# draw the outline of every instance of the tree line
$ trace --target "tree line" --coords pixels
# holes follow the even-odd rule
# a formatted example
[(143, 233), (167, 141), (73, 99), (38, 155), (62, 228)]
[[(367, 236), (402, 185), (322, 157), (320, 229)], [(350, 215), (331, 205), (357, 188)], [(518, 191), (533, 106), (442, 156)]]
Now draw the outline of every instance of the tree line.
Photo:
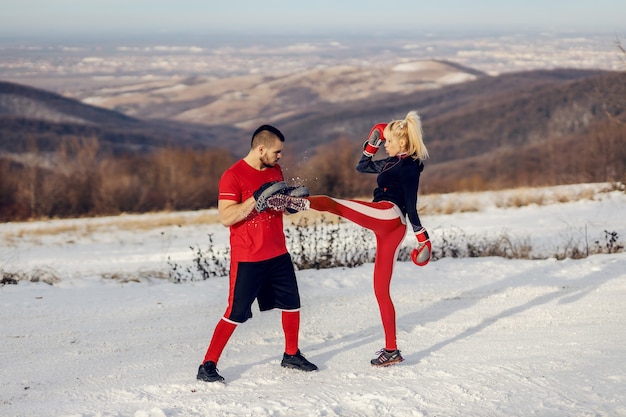
[[(0, 221), (15, 221), (32, 219), (111, 215), (160, 211), (177, 211), (213, 208), (217, 206), (218, 183), (222, 173), (240, 157), (221, 149), (195, 149), (165, 148), (145, 154), (102, 155), (95, 138), (69, 138), (52, 154), (34, 149), (18, 158), (0, 157)], [(578, 137), (548, 140), (532, 146), (486, 155), (479, 159), (444, 162), (428, 161), (420, 185), (420, 194), (439, 193), (593, 182), (626, 182), (626, 124), (610, 121), (596, 125), (587, 133)], [(355, 167), (361, 153), (361, 145), (345, 138), (340, 138), (333, 143), (317, 150), (312, 157), (296, 157), (286, 152), (281, 163), (287, 183), (307, 185), (313, 194), (325, 194), (343, 198), (370, 198), (376, 183), (376, 176), (357, 173)]]
[(110, 215), (168, 210), (192, 210), (217, 206), (217, 181), (222, 172), (233, 162), (233, 157), (226, 151), (164, 148), (147, 154), (100, 155), (98, 141), (93, 138), (74, 138), (63, 141), (58, 152), (51, 154), (31, 151), (19, 160), (0, 157), (0, 221), (23, 220), (37, 218), (53, 218)]

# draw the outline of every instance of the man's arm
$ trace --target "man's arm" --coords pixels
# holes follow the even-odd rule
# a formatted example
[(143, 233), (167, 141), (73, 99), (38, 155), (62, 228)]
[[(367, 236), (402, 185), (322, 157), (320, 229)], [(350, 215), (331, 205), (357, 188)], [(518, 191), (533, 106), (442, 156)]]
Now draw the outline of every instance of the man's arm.
[(220, 220), (224, 227), (229, 227), (245, 219), (253, 211), (256, 202), (253, 196), (251, 197), (241, 203), (231, 200), (218, 200), (218, 208)]

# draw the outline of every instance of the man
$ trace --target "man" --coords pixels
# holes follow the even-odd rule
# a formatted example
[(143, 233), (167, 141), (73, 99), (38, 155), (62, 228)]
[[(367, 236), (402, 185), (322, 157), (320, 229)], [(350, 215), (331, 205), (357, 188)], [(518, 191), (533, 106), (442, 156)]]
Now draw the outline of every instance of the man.
[(221, 223), (230, 229), (230, 283), (227, 309), (215, 329), (203, 362), (198, 371), (197, 379), (209, 382), (225, 381), (218, 372), (216, 366), (224, 348), (237, 326), (252, 317), (251, 305), (256, 298), (261, 312), (276, 308), (282, 309), (282, 325), (285, 337), (285, 349), (281, 366), (306, 371), (314, 371), (319, 369), (301, 354), (298, 345), (300, 317), (300, 300), (293, 263), (287, 250), (283, 226), (283, 215), (284, 205), (278, 210), (267, 203), (276, 194), (287, 194), (296, 190), (286, 187), (279, 162), (285, 138), (278, 129), (270, 125), (262, 125), (253, 134), (249, 154), (224, 172), (219, 183), (218, 211)]

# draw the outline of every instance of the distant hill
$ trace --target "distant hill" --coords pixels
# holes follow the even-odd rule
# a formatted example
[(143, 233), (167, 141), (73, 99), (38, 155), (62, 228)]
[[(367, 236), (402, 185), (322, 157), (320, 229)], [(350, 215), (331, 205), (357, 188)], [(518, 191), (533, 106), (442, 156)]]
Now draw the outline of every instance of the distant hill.
[(489, 180), (491, 186), (508, 187), (520, 184), (527, 186), (591, 181), (626, 180), (626, 72), (600, 74), (569, 81), (529, 86), (506, 93), (483, 98), (461, 109), (428, 119), (424, 124), (430, 138), (432, 158), (430, 172), (434, 180), (433, 184), (449, 182), (453, 178), (473, 177), (480, 178), (479, 189)]
[(181, 122), (207, 125), (226, 124), (252, 131), (260, 124), (279, 120), (291, 116), (296, 117), (327, 106), (372, 100), (389, 95), (412, 93), (418, 91), (438, 89), (445, 86), (474, 80), (486, 76), (482, 72), (445, 61), (424, 60), (404, 63), (392, 66), (362, 67), (343, 65), (309, 69), (289, 74), (273, 76), (254, 74), (226, 78), (204, 77), (199, 76), (181, 80), (156, 80), (110, 88), (101, 88), (82, 92), (79, 97), (82, 101), (145, 119), (166, 119)]
[[(408, 110), (417, 110), (422, 117), (425, 138), (431, 157), (427, 164), (428, 180), (422, 188), (425, 192), (450, 191), (449, 184), (453, 182), (458, 186), (460, 179), (476, 177), (474, 186), (481, 188), (498, 186), (503, 187), (536, 184), (538, 173), (528, 175), (528, 170), (544, 170), (543, 185), (568, 183), (585, 178), (579, 165), (573, 162), (566, 164), (563, 160), (577, 161), (588, 153), (587, 163), (602, 163), (591, 158), (608, 146), (593, 146), (589, 140), (596, 128), (604, 130), (610, 98), (622, 100), (613, 111), (625, 113), (626, 105), (626, 73), (562, 69), (505, 74), (497, 77), (482, 77), (476, 80), (437, 89), (356, 102), (316, 109), (307, 114), (284, 118), (278, 122), (292, 142), (294, 151), (298, 155), (330, 151), (325, 145), (341, 138), (361, 144), (373, 123), (404, 117)], [(618, 135), (614, 140), (626, 143), (626, 139)], [(598, 178), (591, 171), (586, 178)], [(561, 169), (545, 169), (555, 165)], [(615, 172), (617, 178), (624, 174)], [(622, 158), (614, 153), (613, 158)], [(574, 157), (573, 152), (581, 153)]]
[[(563, 89), (580, 82), (583, 86), (576, 90), (579, 96), (571, 99), (576, 100), (592, 93), (602, 78), (611, 74), (601, 71), (579, 70), (554, 70), (503, 74), (496, 77), (482, 77), (478, 79), (433, 90), (418, 91), (408, 94), (393, 94), (355, 101), (346, 104), (328, 105), (312, 108), (309, 112), (283, 118), (276, 122), (288, 133), (291, 140), (298, 143), (298, 150), (317, 142), (325, 143), (339, 137), (362, 138), (374, 123), (404, 117), (409, 110), (416, 110), (421, 115), (425, 130), (425, 135), (432, 147), (449, 137), (457, 138), (474, 135), (477, 127), (482, 130), (501, 124), (502, 108), (515, 108), (522, 102), (532, 101), (532, 94), (542, 88), (545, 96), (554, 95), (553, 111), (562, 106), (559, 101), (563, 94)], [(510, 129), (529, 129), (526, 119), (520, 113), (515, 120), (507, 120)], [(498, 141), (500, 134), (492, 139)]]
[(143, 120), (131, 117), (118, 112), (86, 104), (76, 100), (43, 90), (22, 85), (0, 81), (0, 150), (6, 153), (27, 152), (34, 148), (46, 151), (55, 151), (66, 138), (95, 138), (104, 152), (125, 153), (147, 152), (151, 149), (165, 147), (208, 147), (227, 131), (232, 132), (232, 127), (220, 126), (201, 126), (165, 120)]
[[(426, 142), (431, 152), (424, 189), (430, 192), (447, 189), (442, 184), (452, 177), (477, 178), (477, 184), (497, 175), (505, 186), (516, 178), (522, 183), (526, 171), (564, 162), (554, 157), (574, 152), (594, 152), (582, 146), (592, 127), (606, 119), (607, 96), (626, 97), (626, 73), (567, 69), (509, 73), (494, 77), (444, 63), (429, 63), (420, 70), (427, 70), (429, 77), (417, 88), (418, 80), (398, 70), (380, 71), (376, 76), (394, 74), (396, 85), (388, 79), (382, 88), (367, 89), (361, 79), (368, 74), (345, 68), (329, 69), (284, 78), (248, 80), (236, 88), (252, 93), (251, 99), (236, 97), (239, 104), (248, 102), (249, 108), (234, 110), (229, 123), (212, 124), (203, 119), (203, 124), (182, 123), (181, 114), (203, 108), (202, 102), (221, 103), (220, 112), (228, 114), (228, 101), (234, 98), (235, 85), (243, 79), (224, 80), (221, 91), (218, 83), (200, 80), (188, 81), (186, 96), (181, 96), (180, 89), (164, 86), (142, 93), (153, 97), (146, 103), (142, 117), (133, 117), (44, 91), (0, 81), (0, 152), (11, 153), (27, 152), (35, 141), (40, 149), (53, 151), (65, 137), (94, 137), (100, 142), (101, 149), (114, 152), (144, 152), (161, 147), (220, 147), (240, 157), (248, 149), (250, 132), (260, 121), (273, 123), (286, 133), (289, 159), (297, 164), (317, 153), (329, 153), (328, 144), (341, 139), (361, 144), (372, 124), (402, 117), (410, 110), (417, 110), (422, 118)], [(570, 177), (561, 173), (553, 179), (557, 183), (567, 183)], [(158, 93), (163, 101), (175, 104), (158, 106), (153, 96)], [(128, 89), (119, 89), (119, 103), (126, 99)], [(255, 110), (266, 118), (248, 118)], [(441, 81), (455, 77), (466, 77), (451, 83)], [(201, 98), (209, 83), (211, 95)], [(163, 118), (147, 118), (156, 114), (162, 114)], [(141, 96), (135, 88), (134, 100)], [(140, 113), (136, 105), (130, 113)], [(112, 92), (107, 100), (116, 100)], [(567, 169), (578, 170), (575, 164)], [(174, 92), (170, 101), (168, 91)]]
[(87, 105), (75, 100), (66, 98), (54, 93), (22, 85), (0, 81), (0, 116), (4, 118), (10, 117), (43, 121), (60, 124), (103, 125), (114, 125), (120, 127), (137, 127), (139, 121), (125, 115), (98, 107)]

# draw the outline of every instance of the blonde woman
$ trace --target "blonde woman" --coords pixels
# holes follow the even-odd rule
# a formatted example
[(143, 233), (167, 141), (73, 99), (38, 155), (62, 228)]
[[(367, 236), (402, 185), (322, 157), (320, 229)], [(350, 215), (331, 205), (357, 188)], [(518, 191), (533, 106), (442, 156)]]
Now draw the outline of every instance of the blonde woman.
[[(404, 361), (397, 347), (395, 309), (390, 294), (390, 283), (399, 248), (406, 234), (407, 218), (417, 239), (417, 246), (412, 253), (412, 261), (419, 266), (425, 266), (430, 259), (431, 245), (427, 231), (421, 224), (417, 210), (417, 197), (420, 175), (424, 167), (423, 161), (428, 157), (428, 152), (423, 140), (420, 118), (415, 111), (410, 111), (404, 119), (395, 120), (387, 124), (377, 124), (372, 128), (364, 145), (363, 154), (356, 167), (358, 172), (378, 174), (373, 201), (344, 200), (322, 195), (308, 197), (311, 209), (333, 213), (343, 217), (373, 231), (376, 237), (376, 250), (374, 270), (374, 289), (381, 316), (385, 337), (385, 345), (370, 362), (374, 366), (388, 366)], [(388, 157), (384, 159), (374, 160), (372, 158), (383, 144)]]

